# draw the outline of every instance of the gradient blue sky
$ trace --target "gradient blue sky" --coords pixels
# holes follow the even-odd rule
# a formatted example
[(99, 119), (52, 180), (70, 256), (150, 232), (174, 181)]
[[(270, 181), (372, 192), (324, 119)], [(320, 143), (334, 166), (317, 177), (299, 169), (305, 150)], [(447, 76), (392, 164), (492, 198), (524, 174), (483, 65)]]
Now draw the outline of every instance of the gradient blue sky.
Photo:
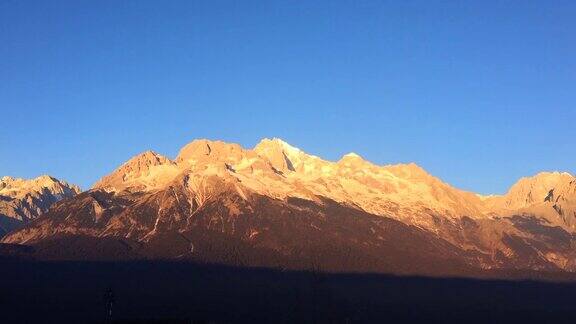
[(520, 177), (544, 170), (576, 171), (576, 1), (140, 1), (55, 1), (1, 0), (0, 5), (0, 175), (27, 177), (49, 174), (78, 184), (85, 188), (135, 154), (150, 148), (174, 158), (180, 147), (195, 138), (221, 139), (251, 147), (264, 137), (279, 137), (310, 153), (335, 161), (351, 150), (378, 164), (415, 162), (433, 174), (458, 187), (483, 193), (502, 193)]

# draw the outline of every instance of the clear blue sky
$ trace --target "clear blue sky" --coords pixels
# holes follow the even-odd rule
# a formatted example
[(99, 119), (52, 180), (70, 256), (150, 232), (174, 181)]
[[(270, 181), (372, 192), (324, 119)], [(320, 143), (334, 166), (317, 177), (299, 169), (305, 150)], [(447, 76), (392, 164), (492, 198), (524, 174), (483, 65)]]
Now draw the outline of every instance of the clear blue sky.
[(520, 177), (544, 170), (576, 171), (576, 2), (570, 1), (210, 1), (80, 1), (37, 1), (1, 0), (0, 5), (0, 175), (27, 177), (49, 174), (78, 184), (85, 188), (135, 154), (150, 148), (173, 158), (181, 146), (195, 138), (221, 139), (251, 147), (263, 137), (280, 137), (310, 153), (333, 160), (352, 150), (377, 164), (416, 162), (433, 174), (458, 187), (483, 193), (502, 193)]

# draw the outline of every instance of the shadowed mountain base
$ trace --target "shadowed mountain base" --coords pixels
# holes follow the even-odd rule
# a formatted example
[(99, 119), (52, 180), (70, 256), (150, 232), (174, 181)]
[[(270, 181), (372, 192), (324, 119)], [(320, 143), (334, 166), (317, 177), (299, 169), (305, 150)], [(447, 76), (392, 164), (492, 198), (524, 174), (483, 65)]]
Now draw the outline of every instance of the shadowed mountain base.
[(442, 323), (451, 322), (484, 323), (573, 322), (576, 318), (573, 302), (576, 298), (576, 285), (572, 283), (425, 278), (364, 274), (324, 274), (316, 272), (283, 271), (203, 265), (184, 262), (48, 262), (7, 261), (1, 263), (3, 275), (0, 281), (0, 310), (4, 323), (31, 322), (54, 322), (99, 323), (106, 321), (106, 293), (111, 290), (114, 297), (112, 318), (115, 322), (132, 321), (217, 322), (268, 322), (272, 323), (353, 322), (411, 322)]

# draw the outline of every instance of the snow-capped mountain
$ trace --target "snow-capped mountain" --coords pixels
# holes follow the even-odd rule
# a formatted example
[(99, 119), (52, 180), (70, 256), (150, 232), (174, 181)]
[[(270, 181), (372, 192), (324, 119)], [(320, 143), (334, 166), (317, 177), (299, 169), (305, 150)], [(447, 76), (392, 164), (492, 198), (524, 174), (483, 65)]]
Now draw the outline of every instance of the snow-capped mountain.
[(29, 221), (36, 218), (48, 210), (52, 204), (65, 198), (69, 198), (81, 192), (78, 187), (45, 175), (34, 179), (27, 180), (5, 176), (0, 179), (0, 236), (4, 235), (8, 232)]
[(383, 215), (424, 225), (434, 223), (431, 219), (436, 213), (453, 219), (465, 216), (473, 218), (482, 217), (482, 210), (478, 207), (480, 200), (476, 195), (458, 190), (430, 175), (416, 164), (377, 166), (352, 153), (346, 155), (336, 162), (327, 161), (305, 153), (279, 139), (264, 139), (253, 149), (244, 149), (236, 144), (203, 140), (194, 141), (183, 148), (174, 161), (153, 152), (146, 152), (135, 157), (96, 184), (93, 188), (119, 192), (123, 190), (136, 191), (152, 191), (164, 188), (177, 177), (186, 174), (193, 180), (200, 181), (213, 175), (231, 182), (239, 193), (252, 192), (277, 199), (298, 198), (316, 201), (322, 196), (350, 206), (355, 206), (374, 214)]
[[(312, 262), (334, 270), (385, 271), (403, 273), (454, 273), (487, 269), (576, 270), (573, 226), (575, 218), (576, 184), (574, 177), (565, 173), (545, 173), (517, 182), (506, 195), (485, 197), (455, 188), (428, 173), (416, 164), (376, 165), (353, 153), (347, 154), (337, 161), (327, 161), (304, 152), (279, 139), (264, 139), (252, 149), (219, 141), (196, 140), (183, 147), (174, 160), (149, 151), (136, 156), (96, 183), (92, 189), (73, 198), (56, 204), (49, 213), (24, 228), (7, 236), (3, 242), (33, 244), (51, 258), (83, 257), (88, 258), (179, 258), (251, 265), (305, 267)], [(52, 248), (69, 239), (79, 242), (96, 242), (103, 246), (96, 255), (94, 249), (84, 243), (66, 244), (67, 249)]]

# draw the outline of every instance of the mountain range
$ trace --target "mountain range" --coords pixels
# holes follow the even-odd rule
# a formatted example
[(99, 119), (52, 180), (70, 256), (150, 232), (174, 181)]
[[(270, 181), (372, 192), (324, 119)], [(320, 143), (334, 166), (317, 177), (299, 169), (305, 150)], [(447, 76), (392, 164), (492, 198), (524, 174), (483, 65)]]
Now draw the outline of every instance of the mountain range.
[(89, 190), (80, 193), (79, 188), (49, 177), (43, 177), (30, 181), (4, 177), (0, 183), (2, 224), (15, 223), (12, 227), (2, 225), (8, 234), (2, 239), (3, 243), (33, 246), (35, 258), (55, 260), (123, 260), (156, 259), (184, 260), (240, 266), (256, 266), (302, 269), (444, 275), (476, 274), (485, 271), (576, 271), (576, 178), (568, 173), (544, 172), (520, 180), (504, 195), (485, 196), (457, 189), (430, 174), (416, 164), (376, 165), (353, 153), (346, 154), (338, 161), (327, 161), (304, 152), (279, 139), (264, 139), (252, 149), (220, 141), (196, 140), (183, 147), (174, 160), (151, 151), (137, 155), (100, 180)]

